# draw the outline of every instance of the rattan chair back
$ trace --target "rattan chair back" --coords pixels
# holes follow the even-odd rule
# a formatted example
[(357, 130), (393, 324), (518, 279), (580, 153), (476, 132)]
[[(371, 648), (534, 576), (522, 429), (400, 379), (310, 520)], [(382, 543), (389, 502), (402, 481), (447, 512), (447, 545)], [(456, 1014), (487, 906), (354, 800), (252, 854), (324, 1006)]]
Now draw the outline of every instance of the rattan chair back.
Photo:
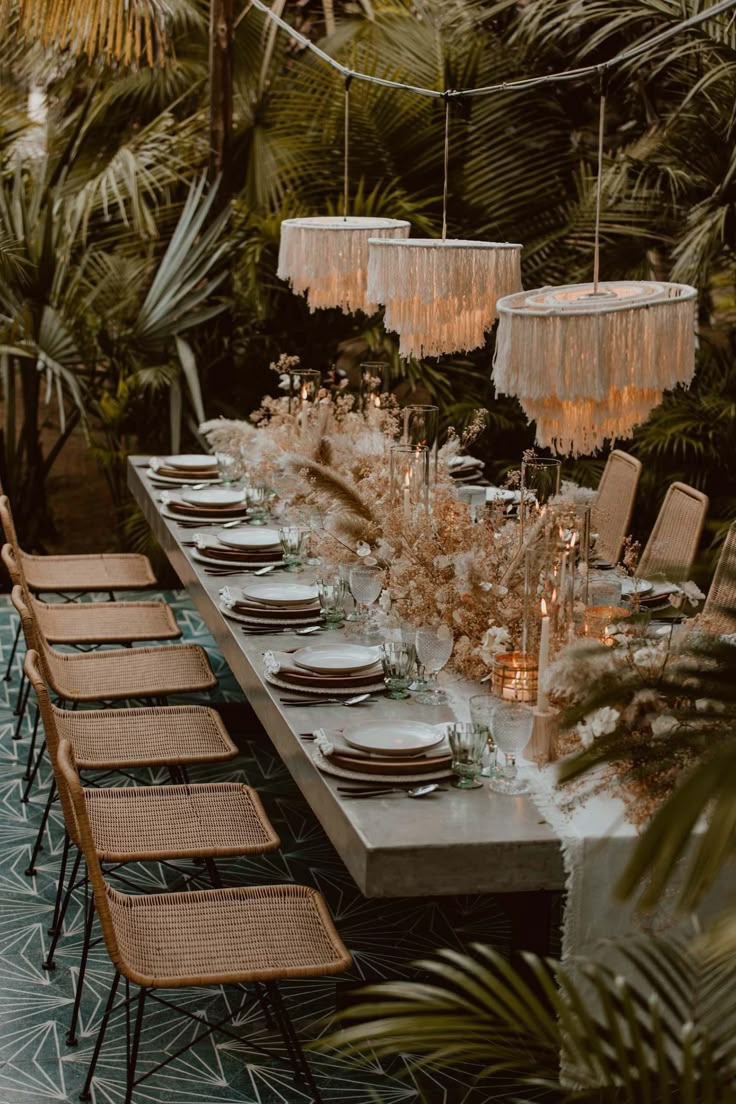
[(640, 559), (636, 573), (638, 577), (647, 578), (661, 576), (670, 581), (685, 580), (690, 575), (699, 544), (709, 503), (707, 495), (683, 483), (675, 482), (668, 489), (651, 534)]
[(708, 592), (702, 613), (702, 620), (709, 631), (726, 634), (736, 633), (736, 521), (729, 528), (719, 558), (715, 574)]
[(75, 844), (79, 845), (75, 816), (66, 786), (62, 784), (58, 768), (58, 752), (60, 741), (60, 735), (57, 723), (56, 710), (52, 703), (42, 671), (38, 652), (32, 648), (27, 650), (24, 659), (24, 671), (35, 693), (42, 721), (47, 750), (55, 777), (62, 807), (66, 829)]
[(17, 554), (20, 552), (20, 548), (9, 499), (6, 494), (0, 494), (0, 521), (6, 542), (10, 543)]
[(84, 854), (88, 877), (93, 889), (96, 907), (105, 943), (112, 962), (123, 975), (129, 977), (116, 935), (108, 900), (108, 893), (115, 893), (105, 882), (87, 811), (83, 788), (76, 765), (72, 744), (64, 738), (60, 741), (57, 753), (58, 781), (60, 795), (66, 793), (74, 828), (73, 837)]
[(12, 585), (24, 586), (25, 582), (22, 566), (13, 546), (10, 542), (6, 542), (0, 551), (0, 556), (7, 571), (10, 576)]
[(625, 538), (628, 533), (642, 464), (638, 459), (625, 452), (615, 449), (609, 456), (599, 484), (598, 494), (591, 510), (591, 529), (598, 534), (596, 553), (604, 560), (612, 564), (618, 563)]
[(26, 650), (33, 649), (38, 653), (41, 668), (45, 682), (50, 685), (54, 692), (64, 697), (63, 683), (61, 663), (62, 657), (51, 648), (42, 633), (28, 596), (20, 586), (16, 584), (11, 591), (11, 600), (19, 615), (26, 644)]

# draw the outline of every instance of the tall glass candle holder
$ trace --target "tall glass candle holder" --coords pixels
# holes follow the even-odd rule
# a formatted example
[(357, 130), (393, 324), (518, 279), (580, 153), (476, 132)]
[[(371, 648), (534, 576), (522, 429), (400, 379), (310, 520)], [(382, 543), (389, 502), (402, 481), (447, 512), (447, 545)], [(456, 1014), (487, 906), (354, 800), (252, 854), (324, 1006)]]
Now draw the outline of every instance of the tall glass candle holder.
[(376, 361), (362, 362), (359, 366), (360, 377), (359, 382), (359, 409), (363, 414), (373, 405), (380, 406), (380, 394), (388, 389), (388, 372), (389, 366), (386, 362)]
[(530, 703), (536, 703), (538, 694), (538, 664), (536, 656), (522, 652), (501, 653), (495, 656), (493, 669), (492, 684), (494, 694), (501, 699)]
[(538, 515), (542, 508), (546, 506), (552, 498), (559, 494), (561, 474), (561, 460), (532, 457), (522, 461), (521, 470), (519, 519), (522, 535), (525, 527), (534, 516)]
[(297, 369), (289, 372), (289, 412), (299, 415), (302, 434), (307, 432), (310, 419), (310, 411), (317, 398), (321, 383), (321, 373), (315, 370), (307, 370)]
[(436, 482), (438, 462), (439, 422), (439, 408), (434, 405), (409, 405), (403, 409), (403, 421), (402, 440), (404, 444), (416, 447), (424, 446), (430, 451), (430, 477), (433, 483)]
[(405, 522), (410, 523), (429, 510), (429, 489), (430, 455), (427, 446), (416, 447), (406, 444), (394, 444), (390, 448), (389, 477), (390, 501), (394, 504), (400, 504)]

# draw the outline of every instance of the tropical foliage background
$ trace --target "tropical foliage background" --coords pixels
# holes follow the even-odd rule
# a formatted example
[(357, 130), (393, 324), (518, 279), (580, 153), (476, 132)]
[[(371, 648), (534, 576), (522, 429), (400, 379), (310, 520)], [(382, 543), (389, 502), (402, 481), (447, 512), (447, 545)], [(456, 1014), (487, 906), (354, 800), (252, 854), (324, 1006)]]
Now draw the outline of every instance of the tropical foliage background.
[[(233, 137), (226, 182), (232, 215), (217, 235), (218, 255), (200, 253), (199, 301), (182, 322), (184, 275), (174, 257), (185, 245), (188, 204), (208, 162), (209, 0), (140, 0), (126, 6), (131, 34), (116, 31), (113, 0), (81, 0), (67, 8), (79, 21), (59, 20), (59, 6), (40, 0), (13, 0), (0, 34), (0, 347), (4, 422), (0, 476), (17, 501), (34, 501), (20, 521), (26, 541), (42, 543), (53, 522), (43, 490), (70, 434), (81, 424), (90, 439), (89, 463), (105, 469), (120, 522), (118, 540), (126, 539), (121, 459), (128, 450), (163, 450), (194, 430), (203, 393), (207, 414), (245, 414), (274, 382), (266, 366), (281, 351), (299, 355), (312, 367), (349, 366), (380, 353), (391, 360), (394, 387), (437, 397), (448, 421), (461, 421), (479, 403), (490, 410), (489, 429), (480, 444), (493, 476), (501, 473), (533, 438), (515, 401), (494, 396), (488, 378), (493, 343), (473, 357), (401, 365), (379, 319), (309, 311), (275, 279), (279, 223), (282, 218), (340, 206), (343, 102), (341, 78), (272, 27), (246, 0), (234, 0)], [(672, 394), (637, 433), (633, 449), (647, 461), (637, 523), (646, 532), (666, 482), (681, 476), (711, 494), (710, 536), (715, 543), (736, 512), (736, 473), (730, 444), (735, 426), (734, 299), (732, 286), (736, 29), (727, 13), (645, 54), (614, 75), (610, 86), (606, 146), (603, 273), (610, 277), (653, 274), (691, 281), (701, 290), (701, 364), (693, 388)], [(275, 0), (272, 7), (352, 67), (441, 89), (484, 84), (598, 60), (706, 6), (700, 0), (540, 0), (530, 5), (507, 0)], [(597, 91), (590, 81), (470, 99), (452, 108), (450, 234), (523, 241), (525, 286), (586, 279), (591, 268)], [(439, 232), (442, 155), (442, 103), (354, 81), (351, 91), (352, 210), (408, 218), (422, 235)], [(163, 290), (154, 275), (170, 249), (171, 285), (157, 305), (145, 297)], [(595, 482), (603, 456), (576, 463), (574, 475)], [(156, 335), (144, 332), (153, 311)]]

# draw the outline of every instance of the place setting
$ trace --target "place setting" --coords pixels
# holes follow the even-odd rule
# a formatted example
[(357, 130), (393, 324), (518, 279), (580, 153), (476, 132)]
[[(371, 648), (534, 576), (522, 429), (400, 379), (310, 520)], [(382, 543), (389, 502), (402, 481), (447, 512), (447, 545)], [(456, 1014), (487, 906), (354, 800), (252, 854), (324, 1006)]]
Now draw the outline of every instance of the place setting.
[(304, 583), (285, 579), (281, 581), (254, 580), (239, 587), (226, 585), (220, 592), (219, 610), (230, 620), (239, 622), (246, 633), (254, 633), (288, 629), (321, 628), (323, 621), (317, 586), (313, 583)]
[(165, 457), (151, 457), (148, 462), (147, 473), (152, 483), (164, 487), (211, 483), (217, 484), (221, 481), (216, 457), (206, 454), (182, 454)]
[(249, 518), (245, 491), (228, 487), (215, 486), (202, 488), (189, 488), (162, 492), (159, 498), (162, 505), (161, 512), (162, 516), (180, 523), (189, 523), (208, 522), (226, 521), (231, 522), (246, 522)]
[(285, 565), (279, 533), (271, 528), (243, 528), (222, 529), (212, 535), (194, 532), (194, 540), (186, 543), (193, 548), (192, 557), (196, 562), (206, 565), (209, 574), (225, 574), (281, 568)]
[(448, 788), (437, 783), (448, 781), (452, 775), (452, 757), (445, 724), (433, 725), (415, 721), (380, 721), (343, 729), (316, 728), (313, 733), (302, 735), (303, 740), (313, 742), (311, 753), (312, 761), (321, 772), (361, 786), (337, 787), (342, 796), (348, 798), (378, 797), (393, 793), (416, 797), (425, 797)]
[(323, 704), (329, 699), (346, 702), (350, 699), (365, 698), (384, 690), (384, 676), (380, 648), (338, 642), (310, 645), (291, 651), (269, 651), (264, 654), (265, 681), (283, 690), (289, 691), (288, 696), (281, 696), (282, 704)]

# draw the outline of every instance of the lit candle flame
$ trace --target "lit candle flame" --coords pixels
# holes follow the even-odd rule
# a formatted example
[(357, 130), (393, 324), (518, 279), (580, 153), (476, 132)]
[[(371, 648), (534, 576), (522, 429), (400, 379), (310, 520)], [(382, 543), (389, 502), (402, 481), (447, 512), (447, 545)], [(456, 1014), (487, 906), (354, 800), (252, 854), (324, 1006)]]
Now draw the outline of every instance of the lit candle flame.
[(404, 484), (405, 488), (409, 488), (411, 484), (411, 473), (408, 467), (405, 472), (405, 477)]
[(543, 597), (541, 600), (541, 612), (543, 617), (547, 617), (547, 606), (546, 602)]
[(303, 385), (301, 389), (301, 398), (302, 402), (306, 401), (308, 397), (308, 390), (306, 385)]

